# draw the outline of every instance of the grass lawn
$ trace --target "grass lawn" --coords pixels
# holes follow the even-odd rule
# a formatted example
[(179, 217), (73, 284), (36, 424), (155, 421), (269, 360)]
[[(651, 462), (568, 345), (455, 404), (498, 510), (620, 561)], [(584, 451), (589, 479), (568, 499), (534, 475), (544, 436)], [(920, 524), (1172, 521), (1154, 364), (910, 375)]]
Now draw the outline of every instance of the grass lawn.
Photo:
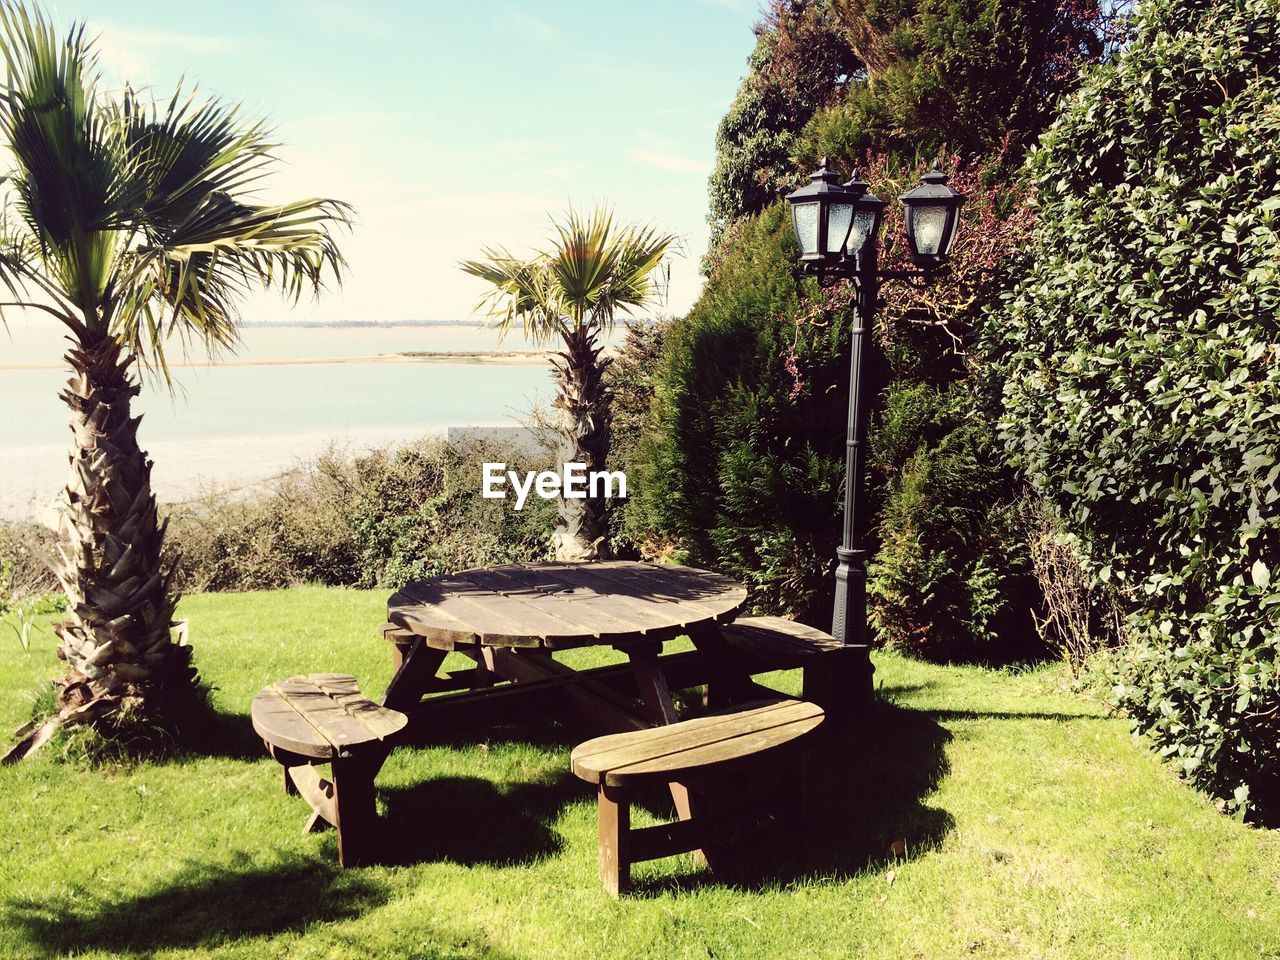
[[(578, 733), (541, 719), (435, 748), (397, 750), (379, 777), (379, 808), (399, 836), (388, 865), (340, 872), (335, 866), (333, 833), (300, 834), (306, 804), (281, 794), (279, 768), (265, 756), (247, 724), (249, 702), (260, 686), (291, 673), (323, 669), (353, 672), (375, 697), (389, 680), (389, 653), (374, 632), (384, 613), (385, 593), (301, 588), (271, 593), (190, 597), (183, 604), (200, 665), (224, 714), (217, 753), (127, 769), (90, 771), (39, 760), (0, 770), (0, 956), (324, 958), (495, 957), (786, 958), (1241, 958), (1280, 957), (1280, 835), (1244, 827), (1218, 814), (1094, 704), (1068, 693), (1058, 666), (1020, 673), (926, 666), (885, 653), (876, 658), (883, 705), (827, 762), (817, 824), (804, 855), (781, 833), (753, 848), (755, 869), (727, 885), (708, 881), (686, 856), (635, 867), (638, 892), (616, 903), (603, 895), (595, 877), (595, 810), (591, 790), (568, 773), (568, 752)], [(26, 655), (11, 634), (0, 634), (0, 728), (7, 733), (27, 716), (29, 690), (57, 672), (51, 635), (44, 630)]]

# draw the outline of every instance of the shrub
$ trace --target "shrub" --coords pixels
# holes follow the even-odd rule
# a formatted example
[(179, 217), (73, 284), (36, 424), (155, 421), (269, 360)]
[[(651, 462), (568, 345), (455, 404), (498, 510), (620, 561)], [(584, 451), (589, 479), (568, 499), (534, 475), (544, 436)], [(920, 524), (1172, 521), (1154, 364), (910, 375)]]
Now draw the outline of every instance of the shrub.
[(391, 452), (377, 451), (356, 458), (332, 451), (275, 481), (266, 491), (246, 498), (214, 494), (174, 514), (171, 536), (179, 554), (178, 583), (187, 591), (272, 589), (303, 582), (359, 586), (398, 586), (410, 580), (483, 564), (548, 559), (553, 502), (530, 496), (522, 511), (514, 511), (514, 501), (481, 498), (481, 466), (484, 461), (507, 462), (509, 470), (542, 469), (548, 467), (529, 452), (480, 438), (453, 443), (434, 437)]
[[(628, 322), (623, 342), (606, 371), (605, 380), (610, 397), (610, 421), (612, 440), (610, 468), (624, 471), (630, 479), (636, 476), (636, 464), (640, 442), (651, 413), (655, 395), (655, 380), (670, 320), (661, 319), (649, 322)], [(611, 513), (610, 530), (614, 557), (636, 557), (647, 534), (640, 523), (632, 521), (629, 500), (617, 501)], [(662, 551), (660, 544), (648, 543), (643, 546), (653, 553)]]
[(1078, 66), (1101, 58), (1122, 25), (1112, 14), (1132, 4), (1075, 0), (835, 0), (831, 4), (866, 67), (869, 81), (850, 85), (844, 102), (814, 115), (803, 137), (812, 153), (848, 157), (872, 149), (932, 155), (945, 146), (966, 156), (987, 156), (1012, 142), (1018, 156), (1050, 118), (1055, 99), (1073, 84)]
[(998, 441), (990, 424), (977, 409), (967, 383), (940, 389), (925, 384), (903, 385), (890, 392), (878, 430), (873, 435), (873, 453), (885, 496), (877, 523), (881, 541), (869, 569), (871, 619), (880, 640), (932, 660), (1006, 662), (1039, 654), (1033, 615), (1039, 604), (1039, 593), (1025, 544), (1025, 532), (1019, 513), (1009, 507), (1019, 495), (1016, 481), (998, 453)]
[(170, 525), (170, 542), (177, 557), (177, 584), (185, 593), (256, 589), (274, 589), (305, 582), (339, 585), (366, 585), (347, 512), (356, 482), (352, 460), (336, 450), (332, 450), (274, 480), (265, 490), (245, 496), (212, 492), (195, 503), (174, 508)]
[(1029, 552), (1043, 599), (1044, 615), (1037, 618), (1036, 627), (1041, 640), (1067, 664), (1076, 678), (1081, 679), (1085, 666), (1098, 660), (1098, 655), (1119, 645), (1123, 638), (1122, 609), (1115, 586), (1095, 581), (1082, 558), (1080, 540), (1063, 529), (1061, 521), (1043, 501), (1029, 498), (1022, 504), (1021, 515), (1026, 519)]
[(53, 557), (57, 548), (56, 537), (50, 529), (35, 523), (0, 522), (0, 614), (19, 604), (32, 601), (60, 590), (60, 585), (48, 566), (47, 559)]
[(992, 325), (991, 340), (1004, 353), (1007, 444), (1030, 479), (1083, 546), (1092, 577), (1123, 586), (1134, 642), (1122, 655), (1115, 697), (1164, 756), (1239, 814), (1262, 814), (1280, 799), (1280, 492), (1280, 188), (1280, 10), (1272, 0), (1154, 0), (1142, 7), (1135, 42), (1115, 65), (1095, 70), (1063, 109), (1032, 162), (1039, 216), (1027, 272)]
[[(637, 501), (631, 505), (632, 525), (678, 545), (677, 559), (715, 566), (749, 584), (756, 608), (797, 615), (817, 624), (830, 616), (830, 567), (839, 535), (850, 312), (833, 308), (824, 323), (796, 324), (794, 318), (802, 303), (794, 273), (796, 253), (788, 215), (780, 204), (741, 225), (733, 243), (689, 314), (671, 324), (656, 382), (654, 429), (642, 441), (637, 464)], [(807, 386), (798, 388), (792, 371), (798, 361), (808, 373)]]
[(734, 221), (761, 211), (780, 196), (795, 174), (791, 156), (795, 136), (819, 107), (837, 101), (848, 77), (856, 71), (857, 58), (842, 37), (826, 3), (819, 0), (772, 0), (756, 30), (758, 40), (748, 63), (749, 70), (725, 116), (721, 120), (716, 133), (716, 164), (709, 182), (709, 203), (714, 247), (723, 230)]
[(348, 511), (359, 552), (362, 582), (398, 587), (409, 581), (476, 566), (552, 559), (551, 534), (556, 502), (531, 495), (517, 512), (512, 499), (485, 499), (481, 497), (481, 465), (485, 462), (505, 462), (509, 470), (548, 469), (549, 463), (529, 463), (533, 458), (524, 450), (478, 440), (454, 444), (434, 439), (396, 451), (375, 453), (356, 461), (358, 485)]

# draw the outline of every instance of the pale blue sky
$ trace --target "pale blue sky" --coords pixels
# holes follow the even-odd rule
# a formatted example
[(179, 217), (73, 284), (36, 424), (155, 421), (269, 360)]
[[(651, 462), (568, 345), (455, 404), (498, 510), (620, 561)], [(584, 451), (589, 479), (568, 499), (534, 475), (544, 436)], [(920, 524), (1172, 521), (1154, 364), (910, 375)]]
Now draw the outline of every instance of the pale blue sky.
[(623, 219), (647, 221), (686, 238), (687, 256), (673, 265), (668, 310), (682, 313), (698, 293), (697, 263), (706, 246), (706, 181), (713, 162), (715, 126), (735, 92), (754, 41), (757, 0), (671, 0), (643, 3), (481, 0), (442, 3), (401, 0), (226, 0), (198, 3), (152, 0), (61, 0), (51, 6), (60, 25), (82, 17), (99, 36), (102, 62), (112, 84), (126, 78), (166, 93), (184, 75), (223, 97), (238, 100), (275, 121), (287, 161), (272, 193), (333, 196), (356, 204), (361, 221), (347, 245), (352, 270), (344, 292), (289, 310), (274, 299), (253, 301), (246, 320), (454, 319), (470, 315), (481, 287), (456, 269), (456, 261), (495, 241), (520, 249), (547, 236), (547, 212), (608, 199)]

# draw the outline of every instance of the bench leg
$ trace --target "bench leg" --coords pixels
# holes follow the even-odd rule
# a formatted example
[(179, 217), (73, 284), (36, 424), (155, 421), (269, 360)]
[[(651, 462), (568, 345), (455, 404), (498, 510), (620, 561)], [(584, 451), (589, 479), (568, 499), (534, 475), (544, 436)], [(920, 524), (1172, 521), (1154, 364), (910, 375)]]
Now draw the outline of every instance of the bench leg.
[(361, 865), (370, 859), (377, 822), (373, 783), (376, 767), (369, 756), (357, 756), (348, 758), (335, 758), (332, 762), (332, 778), (334, 797), (335, 826), (338, 834), (338, 852), (340, 865), (344, 867)]
[(630, 889), (630, 853), (629, 846), (630, 822), (630, 800), (621, 790), (600, 784), (598, 792), (599, 863), (600, 880), (606, 893), (614, 897)]

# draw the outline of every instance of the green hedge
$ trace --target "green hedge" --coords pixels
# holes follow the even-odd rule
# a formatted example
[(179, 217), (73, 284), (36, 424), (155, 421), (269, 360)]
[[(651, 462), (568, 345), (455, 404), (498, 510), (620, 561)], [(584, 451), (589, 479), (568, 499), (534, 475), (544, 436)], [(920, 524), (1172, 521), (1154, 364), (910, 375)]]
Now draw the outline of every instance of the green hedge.
[[(734, 225), (722, 260), (690, 313), (670, 325), (657, 375), (653, 426), (637, 451), (637, 501), (628, 508), (631, 526), (649, 531), (652, 542), (670, 541), (676, 558), (714, 566), (748, 583), (756, 608), (795, 615), (816, 623), (830, 617), (830, 568), (840, 531), (849, 323), (848, 311), (834, 311), (827, 326), (797, 325), (792, 321), (802, 302), (795, 274), (795, 243), (785, 205), (775, 205), (760, 216)], [(798, 392), (789, 365), (797, 363), (807, 372), (811, 386)]]
[(509, 470), (545, 469), (548, 465), (524, 450), (483, 439), (450, 442), (437, 438), (411, 443), (393, 452), (377, 451), (354, 457), (331, 451), (248, 497), (214, 495), (176, 511), (170, 529), (170, 544), (178, 560), (178, 585), (187, 592), (269, 589), (305, 582), (339, 585), (395, 587), (412, 580), (473, 566), (550, 559), (550, 532), (556, 503), (533, 496), (516, 512), (513, 501), (481, 498), (481, 466), (484, 461), (507, 462)]
[(991, 327), (993, 346), (1004, 355), (1007, 447), (1087, 550), (1096, 579), (1119, 584), (1130, 605), (1133, 643), (1122, 656), (1115, 696), (1162, 753), (1241, 815), (1274, 810), (1280, 791), (1280, 334), (1280, 155), (1280, 7), (1272, 0), (1153, 0), (1142, 8), (1137, 38), (1116, 65), (1095, 69), (1046, 135), (1031, 167), (1039, 192), (1037, 225), (1027, 273)]

